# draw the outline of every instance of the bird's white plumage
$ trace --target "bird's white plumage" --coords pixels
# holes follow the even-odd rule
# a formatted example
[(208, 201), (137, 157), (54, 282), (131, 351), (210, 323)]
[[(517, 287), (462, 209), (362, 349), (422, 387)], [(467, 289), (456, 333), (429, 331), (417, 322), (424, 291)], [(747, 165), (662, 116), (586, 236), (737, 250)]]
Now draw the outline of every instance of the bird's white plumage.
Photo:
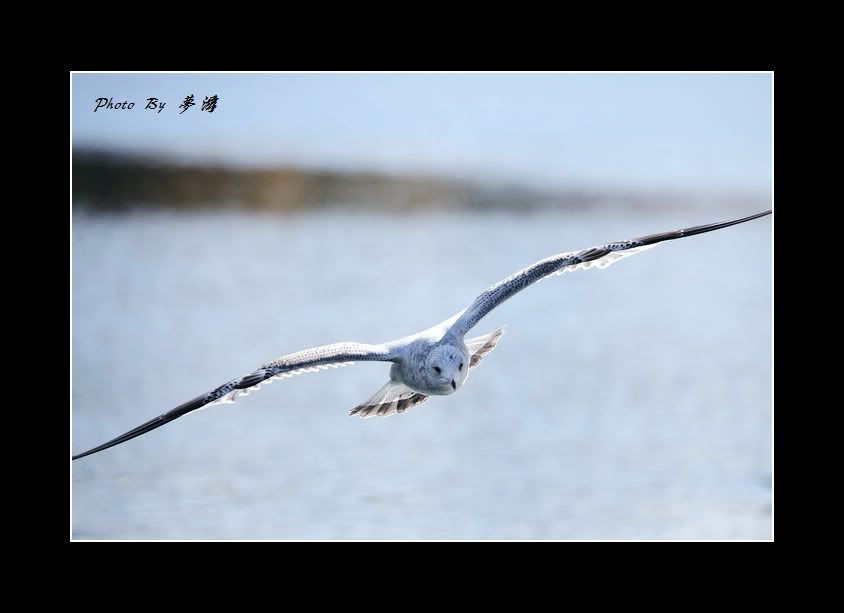
[(354, 362), (339, 362), (341, 363), (324, 364), (305, 368), (301, 368), (291, 371), (278, 374), (270, 377), (252, 386), (245, 388), (232, 390), (204, 407), (220, 404), (233, 404), (238, 398), (248, 396), (253, 392), (260, 390), (262, 386), (270, 384), (276, 380), (288, 378), (307, 373), (312, 373), (331, 368), (345, 367), (354, 364)]
[[(566, 266), (548, 275), (544, 278), (561, 275), (568, 272), (573, 272), (579, 270), (587, 270), (591, 268), (603, 269), (625, 258), (650, 249), (656, 246), (655, 244), (619, 251), (614, 251), (598, 259)], [(570, 252), (565, 254), (561, 254), (561, 256), (570, 256), (577, 252)]]

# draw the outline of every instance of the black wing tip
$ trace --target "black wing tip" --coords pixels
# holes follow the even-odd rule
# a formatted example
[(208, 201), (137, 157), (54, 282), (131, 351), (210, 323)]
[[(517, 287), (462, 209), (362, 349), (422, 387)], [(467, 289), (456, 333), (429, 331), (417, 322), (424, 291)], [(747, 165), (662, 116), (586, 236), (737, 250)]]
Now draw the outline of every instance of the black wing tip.
[[(734, 223), (741, 223), (746, 221), (750, 221), (758, 218), (772, 214), (772, 209), (771, 209), (758, 213), (734, 221)], [(727, 223), (733, 223), (732, 221)]]
[(639, 237), (630, 241), (632, 247), (644, 246), (659, 243), (664, 241), (671, 240), (693, 236), (718, 230), (750, 221), (772, 214), (772, 210), (767, 210), (749, 216), (728, 221), (713, 223)]
[(129, 438), (122, 440), (113, 440), (78, 454), (72, 456), (72, 461), (74, 461), (93, 454), (97, 453), (106, 449), (113, 446), (117, 445), (126, 440), (129, 440)]
[(728, 221), (717, 223), (707, 224), (702, 226), (698, 226), (681, 231), (683, 236), (689, 236), (721, 229), (753, 220), (772, 214), (772, 210), (768, 210), (748, 216)]
[(109, 441), (79, 454), (72, 456), (72, 461), (76, 460), (120, 444), (128, 441), (160, 427), (188, 413), (203, 407), (210, 402), (206, 394), (195, 398), (166, 413), (155, 418)]

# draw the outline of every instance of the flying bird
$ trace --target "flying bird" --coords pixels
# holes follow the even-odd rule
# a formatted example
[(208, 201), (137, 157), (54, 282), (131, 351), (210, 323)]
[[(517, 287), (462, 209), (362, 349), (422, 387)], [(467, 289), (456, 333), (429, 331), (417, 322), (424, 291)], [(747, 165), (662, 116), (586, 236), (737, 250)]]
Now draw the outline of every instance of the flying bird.
[(383, 417), (405, 412), (435, 396), (449, 395), (460, 389), (469, 375), (496, 346), (503, 333), (503, 328), (482, 336), (465, 339), (466, 334), (488, 313), (506, 300), (539, 280), (580, 269), (605, 268), (623, 258), (649, 249), (662, 242), (697, 235), (753, 220), (773, 212), (769, 210), (744, 218), (655, 234), (576, 251), (557, 254), (534, 263), (486, 289), (471, 304), (448, 319), (426, 330), (389, 342), (378, 344), (343, 342), (308, 349), (280, 357), (191, 400), (105, 443), (72, 457), (75, 460), (106, 449), (156, 429), (186, 414), (212, 405), (230, 403), (276, 380), (360, 361), (379, 361), (391, 363), (389, 381), (366, 401), (351, 409), (350, 414), (362, 417)]

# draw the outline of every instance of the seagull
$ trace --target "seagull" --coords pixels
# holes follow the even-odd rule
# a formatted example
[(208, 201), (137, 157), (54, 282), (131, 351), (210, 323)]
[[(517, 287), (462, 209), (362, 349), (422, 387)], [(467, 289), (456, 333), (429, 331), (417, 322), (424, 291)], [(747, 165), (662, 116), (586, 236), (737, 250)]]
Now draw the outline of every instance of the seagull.
[(389, 381), (367, 400), (350, 410), (350, 414), (362, 417), (384, 417), (402, 413), (435, 396), (449, 395), (461, 388), (469, 375), (496, 346), (505, 330), (498, 329), (486, 335), (465, 339), (465, 335), (488, 313), (508, 299), (537, 281), (577, 270), (602, 269), (626, 257), (649, 249), (663, 242), (705, 233), (750, 221), (773, 213), (769, 210), (744, 218), (660, 233), (551, 256), (526, 267), (483, 291), (471, 304), (448, 319), (426, 330), (389, 342), (378, 344), (346, 342), (325, 345), (282, 356), (189, 401), (109, 441), (82, 453), (72, 456), (74, 460), (99, 452), (151, 431), (191, 412), (218, 404), (231, 403), (276, 380), (334, 367), (345, 366), (360, 361), (391, 362)]

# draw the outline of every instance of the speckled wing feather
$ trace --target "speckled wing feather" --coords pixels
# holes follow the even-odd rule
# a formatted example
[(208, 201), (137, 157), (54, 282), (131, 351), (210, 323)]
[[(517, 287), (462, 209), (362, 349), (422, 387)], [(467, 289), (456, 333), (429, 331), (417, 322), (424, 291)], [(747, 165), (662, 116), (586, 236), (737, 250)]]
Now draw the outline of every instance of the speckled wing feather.
[(331, 367), (344, 366), (359, 361), (389, 361), (393, 356), (384, 345), (370, 345), (348, 342), (320, 346), (284, 356), (270, 362), (242, 376), (232, 380), (169, 411), (99, 446), (74, 456), (75, 460), (119, 444), (141, 435), (166, 424), (186, 414), (211, 405), (234, 402), (239, 396), (244, 396), (277, 379), (290, 377), (307, 372), (314, 372)]
[(416, 392), (409, 387), (399, 382), (390, 381), (381, 388), (365, 402), (350, 410), (350, 414), (364, 418), (376, 416), (384, 417), (403, 412), (427, 400), (429, 396)]
[(603, 268), (628, 255), (638, 253), (664, 241), (682, 238), (712, 231), (749, 221), (770, 214), (771, 210), (736, 220), (699, 226), (655, 234), (629, 240), (612, 242), (605, 245), (573, 252), (561, 253), (539, 261), (490, 287), (477, 297), (474, 302), (461, 313), (454, 323), (452, 328), (458, 335), (463, 335), (494, 308), (512, 296), (534, 283), (549, 276), (580, 269)]
[(503, 328), (483, 336), (465, 340), (465, 342), (470, 354), (470, 360), (469, 365), (470, 369), (474, 369), (479, 365), (483, 358), (494, 349), (499, 339), (504, 333)]

